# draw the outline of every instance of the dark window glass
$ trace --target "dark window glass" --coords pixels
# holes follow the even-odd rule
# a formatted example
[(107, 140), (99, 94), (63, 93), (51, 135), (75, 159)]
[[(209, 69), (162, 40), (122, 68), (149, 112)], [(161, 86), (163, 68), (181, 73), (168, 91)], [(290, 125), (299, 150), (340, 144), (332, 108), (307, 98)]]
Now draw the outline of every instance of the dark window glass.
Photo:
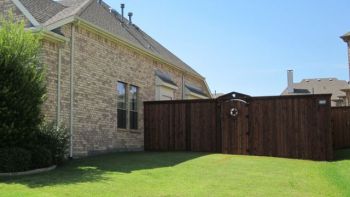
[(129, 102), (130, 104), (130, 129), (138, 129), (138, 87), (134, 86), (130, 86), (129, 94), (130, 96)]
[(126, 128), (127, 119), (126, 116), (126, 84), (121, 82), (118, 82), (117, 89), (118, 93), (117, 106), (117, 117), (118, 119), (117, 124), (118, 128)]

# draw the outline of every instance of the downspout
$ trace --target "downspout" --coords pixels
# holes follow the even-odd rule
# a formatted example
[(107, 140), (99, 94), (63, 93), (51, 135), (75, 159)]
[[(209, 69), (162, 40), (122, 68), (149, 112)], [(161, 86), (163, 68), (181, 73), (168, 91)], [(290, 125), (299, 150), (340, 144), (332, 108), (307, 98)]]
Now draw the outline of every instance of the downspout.
[(348, 63), (349, 75), (349, 79), (348, 83), (350, 84), (350, 41), (347, 42), (348, 50)]
[(58, 59), (57, 76), (57, 108), (57, 115), (56, 119), (57, 123), (57, 130), (60, 127), (61, 123), (60, 117), (61, 115), (61, 64), (62, 50), (61, 46), (59, 46), (58, 51)]
[(74, 132), (73, 127), (74, 121), (73, 117), (74, 117), (73, 111), (74, 113), (74, 56), (75, 48), (74, 50), (75, 40), (75, 24), (72, 24), (71, 33), (71, 58), (70, 73), (70, 152), (69, 157), (72, 158), (73, 158), (73, 136)]
[(185, 89), (184, 80), (184, 74), (182, 74), (182, 99), (183, 101), (185, 97), (184, 94), (184, 87)]

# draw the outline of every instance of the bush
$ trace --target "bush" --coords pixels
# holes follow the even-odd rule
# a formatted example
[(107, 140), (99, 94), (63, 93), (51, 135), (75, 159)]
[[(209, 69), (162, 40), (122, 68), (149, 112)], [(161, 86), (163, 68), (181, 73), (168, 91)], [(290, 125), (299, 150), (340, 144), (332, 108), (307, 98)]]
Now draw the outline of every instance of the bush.
[(53, 159), (51, 151), (44, 147), (40, 146), (37, 146), (32, 148), (31, 151), (31, 164), (32, 162), (31, 168), (34, 169), (44, 168), (47, 167), (52, 166), (53, 162)]
[(24, 149), (20, 148), (4, 148), (0, 149), (0, 172), (4, 173), (11, 172), (20, 172), (29, 170), (31, 166), (31, 153), (28, 151)]
[(40, 63), (38, 58), (40, 47), (39, 41), (40, 37), (35, 35), (30, 31), (26, 31), (24, 27), (24, 22), (11, 22), (13, 17), (9, 16), (10, 20), (0, 19), (0, 108), (0, 148), (11, 147), (26, 147), (34, 142), (33, 138), (43, 120), (41, 110), (41, 106), (44, 101), (46, 91), (43, 67)]
[(43, 124), (40, 129), (40, 131), (37, 136), (37, 144), (46, 148), (52, 153), (52, 158), (53, 163), (59, 165), (60, 163), (61, 165), (65, 158), (66, 158), (69, 146), (69, 136), (68, 131), (66, 128), (62, 127), (57, 127), (55, 123), (50, 123), (48, 124)]

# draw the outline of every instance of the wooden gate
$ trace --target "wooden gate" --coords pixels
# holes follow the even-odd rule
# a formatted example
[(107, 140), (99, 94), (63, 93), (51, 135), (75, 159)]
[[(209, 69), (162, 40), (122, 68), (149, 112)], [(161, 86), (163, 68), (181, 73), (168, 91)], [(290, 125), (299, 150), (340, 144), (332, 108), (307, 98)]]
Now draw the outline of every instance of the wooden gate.
[(249, 123), (248, 104), (246, 101), (239, 99), (230, 99), (221, 103), (221, 121), (222, 143), (222, 152), (230, 154), (241, 154), (245, 155), (248, 154), (249, 136), (249, 129), (248, 131)]

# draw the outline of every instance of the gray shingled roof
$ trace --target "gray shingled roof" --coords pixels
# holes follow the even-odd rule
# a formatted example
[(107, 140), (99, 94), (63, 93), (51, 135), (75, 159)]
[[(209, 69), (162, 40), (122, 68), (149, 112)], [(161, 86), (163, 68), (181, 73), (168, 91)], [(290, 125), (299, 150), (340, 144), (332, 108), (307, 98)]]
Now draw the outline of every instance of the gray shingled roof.
[(128, 20), (124, 18), (124, 23), (121, 23), (121, 18), (119, 14), (115, 15), (109, 12), (109, 7), (107, 7), (105, 3), (104, 6), (98, 5), (97, 1), (93, 1), (79, 16), (84, 19), (105, 30), (109, 32), (119, 36), (133, 44), (153, 54), (154, 54), (175, 65), (197, 75), (199, 75), (198, 73), (168, 50), (144, 32), (140, 28), (135, 25), (129, 25)]
[(282, 95), (305, 94), (332, 94), (332, 100), (338, 99), (339, 96), (345, 96), (345, 94), (341, 89), (348, 87), (348, 85), (347, 81), (343, 80), (339, 80), (336, 78), (319, 78), (317, 79), (304, 79), (300, 82), (298, 83), (294, 83), (293, 86), (295, 92), (293, 93), (288, 93), (287, 88), (282, 92)]
[(133, 45), (138, 47), (154, 55), (159, 57), (176, 66), (200, 77), (201, 75), (152, 38), (135, 25), (128, 24), (128, 20), (124, 18), (125, 22), (121, 24), (121, 18), (119, 13), (114, 14), (109, 12), (109, 6), (104, 3), (102, 5), (98, 4), (96, 0), (62, 0), (57, 2), (50, 0), (20, 0), (37, 21), (44, 26), (48, 26), (71, 16), (77, 16), (97, 26), (106, 31), (119, 37)]
[[(59, 3), (64, 6), (66, 7), (66, 8), (58, 13), (43, 24), (45, 26), (51, 25), (52, 24), (69, 17), (71, 16), (78, 15), (80, 10), (82, 9), (92, 1), (90, 0), (63, 0), (58, 2)], [(51, 0), (44, 0), (47, 1), (53, 1)]]
[(61, 11), (65, 9), (66, 7), (61, 4), (54, 1), (42, 0), (20, 0), (20, 1), (23, 5), (39, 23), (44, 23)]

